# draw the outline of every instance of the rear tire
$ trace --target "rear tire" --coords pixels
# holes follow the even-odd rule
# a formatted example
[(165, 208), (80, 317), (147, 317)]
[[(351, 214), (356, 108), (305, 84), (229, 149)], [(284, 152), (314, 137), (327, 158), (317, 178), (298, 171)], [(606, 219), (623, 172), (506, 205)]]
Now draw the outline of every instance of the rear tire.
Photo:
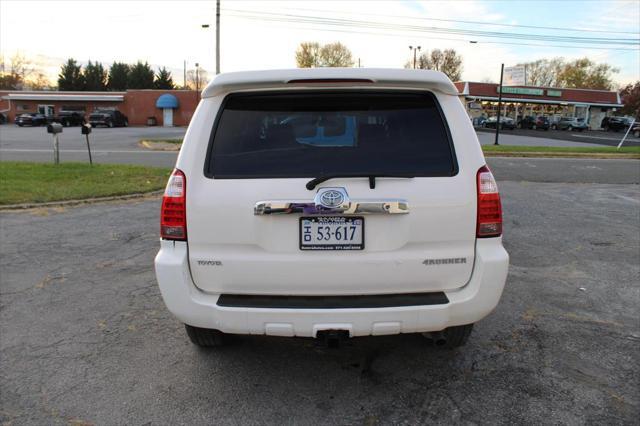
[(207, 329), (195, 327), (185, 324), (185, 328), (188, 335), (192, 343), (198, 346), (203, 347), (221, 347), (224, 343), (224, 334), (218, 330), (211, 329)]
[(471, 333), (473, 328), (473, 324), (469, 324), (467, 325), (450, 327), (444, 330), (443, 332), (446, 338), (446, 343), (445, 347), (450, 349), (459, 347), (465, 345)]

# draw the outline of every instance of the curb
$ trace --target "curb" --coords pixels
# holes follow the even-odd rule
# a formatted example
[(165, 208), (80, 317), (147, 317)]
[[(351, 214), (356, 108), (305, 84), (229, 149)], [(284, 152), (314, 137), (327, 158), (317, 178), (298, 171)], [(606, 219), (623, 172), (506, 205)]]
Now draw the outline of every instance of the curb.
[(182, 145), (157, 142), (151, 142), (144, 140), (140, 140), (138, 145), (143, 148), (154, 151), (169, 151), (178, 152)]
[(594, 159), (640, 159), (640, 154), (636, 154), (622, 153), (618, 154), (614, 153), (610, 154), (606, 153), (574, 153), (550, 152), (546, 153), (524, 152), (484, 152), (484, 157), (512, 157), (535, 158), (571, 158)]
[(124, 195), (92, 198), (60, 201), (40, 203), (29, 203), (8, 205), (0, 206), (0, 212), (40, 208), (59, 207), (63, 207), (87, 204), (92, 204), (112, 201), (135, 200), (133, 199), (151, 198), (163, 194), (164, 190), (155, 191), (144, 193), (139, 193)]

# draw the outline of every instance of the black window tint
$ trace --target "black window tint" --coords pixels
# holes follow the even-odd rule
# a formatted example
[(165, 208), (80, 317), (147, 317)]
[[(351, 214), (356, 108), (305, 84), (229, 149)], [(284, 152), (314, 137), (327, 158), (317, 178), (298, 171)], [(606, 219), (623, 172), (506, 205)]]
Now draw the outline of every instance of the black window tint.
[(225, 100), (215, 126), (207, 164), (207, 176), (218, 178), (278, 178), (315, 177), (327, 175), (377, 175), (452, 176), (458, 171), (447, 128), (434, 96), (429, 93), (298, 92), (294, 93), (243, 94), (229, 95)]

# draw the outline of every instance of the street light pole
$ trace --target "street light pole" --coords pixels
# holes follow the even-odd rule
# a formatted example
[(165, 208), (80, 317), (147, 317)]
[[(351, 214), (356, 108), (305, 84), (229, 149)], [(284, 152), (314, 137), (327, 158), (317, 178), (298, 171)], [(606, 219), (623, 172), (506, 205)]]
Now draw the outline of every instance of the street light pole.
[(220, 0), (216, 0), (216, 74), (220, 74)]
[(417, 51), (419, 51), (421, 50), (421, 46), (414, 47), (410, 45), (408, 49), (413, 50), (413, 69), (416, 69), (417, 57)]
[(502, 94), (503, 84), (503, 80), (504, 64), (501, 64), (501, 74), (499, 87), (498, 108), (496, 125), (496, 129), (495, 140), (494, 145), (499, 145), (499, 132), (501, 124), (500, 125), (501, 112)]

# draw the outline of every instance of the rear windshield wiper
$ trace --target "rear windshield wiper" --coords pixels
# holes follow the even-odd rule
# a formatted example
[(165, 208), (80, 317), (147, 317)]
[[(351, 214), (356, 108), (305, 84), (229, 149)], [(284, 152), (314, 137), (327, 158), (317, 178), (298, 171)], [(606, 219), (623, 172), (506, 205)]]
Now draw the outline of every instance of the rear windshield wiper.
[(369, 185), (370, 189), (375, 189), (375, 181), (376, 177), (404, 178), (413, 178), (414, 176), (406, 174), (359, 174), (355, 175), (343, 174), (329, 175), (317, 177), (307, 182), (306, 187), (308, 190), (312, 190), (319, 184), (331, 179), (338, 178), (343, 178), (366, 177), (369, 179)]

